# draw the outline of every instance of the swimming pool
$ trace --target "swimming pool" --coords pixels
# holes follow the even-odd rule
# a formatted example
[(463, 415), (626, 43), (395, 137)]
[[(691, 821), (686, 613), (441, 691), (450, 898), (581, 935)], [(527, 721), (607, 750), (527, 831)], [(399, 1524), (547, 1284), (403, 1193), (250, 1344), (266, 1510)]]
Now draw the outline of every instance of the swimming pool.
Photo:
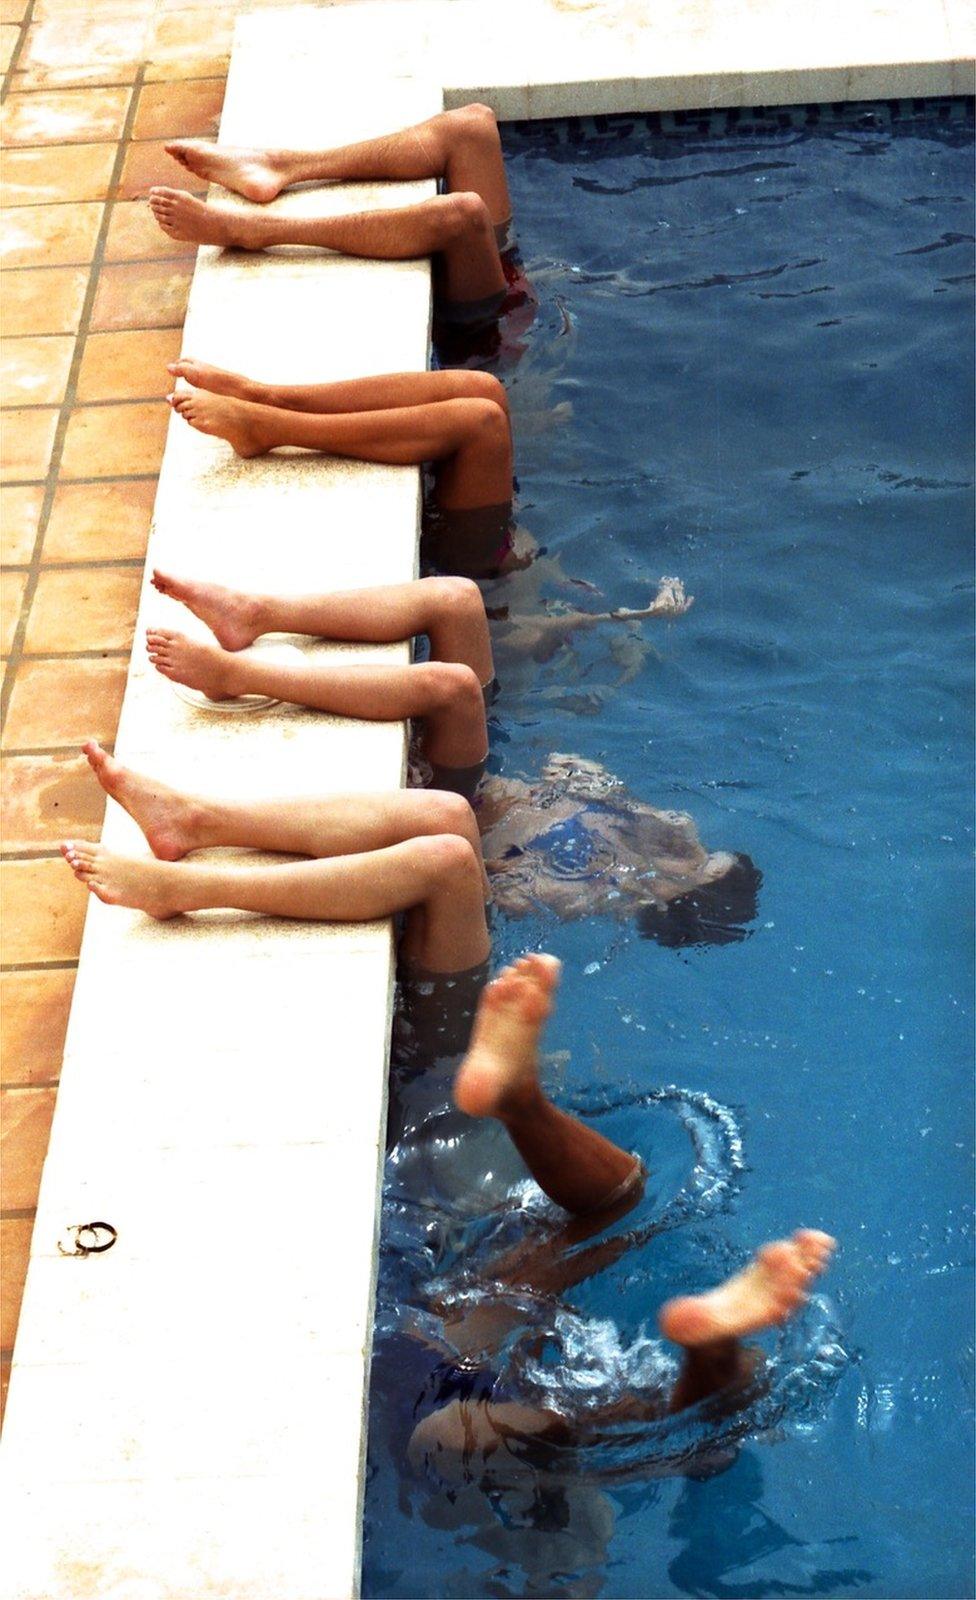
[[(404, 1326), (436, 1336), (423, 1285), (509, 1228), (529, 1226), (534, 1203), (501, 1139), (446, 1112), (449, 1064), (401, 1087), (407, 1133), (388, 1162), (373, 1382), (363, 1590), (369, 1596), (827, 1594), (954, 1596), (971, 1594), (971, 770), (972, 105), (958, 102), (532, 125), (505, 134), (513, 198), (539, 314), (502, 361), (516, 423), (521, 522), (566, 572), (599, 587), (610, 605), (642, 605), (663, 572), (680, 574), (697, 604), (670, 627), (592, 630), (544, 665), (500, 664), (491, 764), (507, 776), (532, 777), (553, 749), (600, 761), (648, 802), (690, 811), (710, 848), (747, 851), (764, 873), (758, 914), (744, 943), (678, 950), (639, 938), (632, 922), (495, 919), (495, 963), (524, 948), (552, 949), (565, 963), (561, 1005), (548, 1036), (555, 1092), (649, 1161), (653, 1182), (630, 1226), (653, 1236), (555, 1307), (526, 1307), (527, 1337), (504, 1352), (505, 1373), (539, 1392), (572, 1379), (579, 1407), (659, 1374), (654, 1315), (662, 1297), (712, 1283), (758, 1243), (799, 1223), (829, 1228), (842, 1244), (821, 1296), (773, 1351), (773, 1392), (722, 1445), (727, 1470), (710, 1472), (700, 1453), (710, 1424), (693, 1418), (528, 1463), (485, 1462), (448, 1487), (414, 1475), (403, 1459), (415, 1394), (402, 1355)], [(512, 607), (566, 603), (543, 579), (511, 579)], [(511, 1184), (524, 1205), (512, 1225), (500, 1221)], [(601, 597), (580, 588), (576, 604), (602, 610)]]

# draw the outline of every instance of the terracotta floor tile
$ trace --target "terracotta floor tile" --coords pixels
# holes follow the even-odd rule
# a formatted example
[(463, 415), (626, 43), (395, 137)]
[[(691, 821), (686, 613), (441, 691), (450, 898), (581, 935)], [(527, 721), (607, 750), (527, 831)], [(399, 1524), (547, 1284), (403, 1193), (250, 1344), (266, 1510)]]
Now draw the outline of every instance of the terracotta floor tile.
[(93, 5), (93, 0), (35, 0), (32, 16), (34, 22), (78, 19), (83, 23), (97, 10), (99, 17), (109, 17), (129, 21), (140, 18), (147, 19), (156, 11), (157, 0), (98, 0), (97, 6)]
[(143, 476), (158, 474), (164, 446), (166, 430), (170, 412), (164, 403), (85, 407), (73, 411), (68, 425), (61, 465), (61, 478)]
[(32, 557), (44, 496), (44, 485), (39, 484), (0, 488), (0, 559), (5, 564), (27, 563)]
[(166, 364), (179, 357), (182, 341), (182, 328), (90, 334), (86, 342), (78, 381), (77, 398), (80, 403), (114, 399), (161, 398), (171, 391), (175, 380), (166, 370)]
[(146, 47), (146, 82), (207, 76), (218, 76), (225, 72), (229, 61), (236, 10), (178, 10), (159, 15), (151, 27)]
[(110, 186), (117, 150), (115, 143), (46, 146), (11, 150), (6, 154), (0, 186), (0, 204), (9, 207), (23, 205), (104, 199)]
[(94, 142), (121, 138), (132, 90), (126, 86), (9, 95), (0, 115), (0, 126), (6, 146), (61, 144), (72, 141)]
[(5, 73), (10, 63), (20, 37), (20, 27), (16, 25), (0, 25), (0, 71)]
[(183, 327), (193, 268), (192, 262), (154, 261), (145, 263), (117, 265), (104, 268), (100, 276), (91, 321), (92, 331), (108, 331), (128, 328)]
[(78, 744), (90, 736), (106, 743), (114, 741), (127, 673), (127, 661), (115, 660), (23, 660), (18, 664), (3, 740), (5, 749), (30, 749)]
[(3, 964), (33, 964), (49, 961), (72, 961), (77, 959), (89, 892), (76, 880), (61, 856), (51, 859), (27, 862), (7, 861), (0, 864), (0, 904), (3, 910), (1, 951)]
[(41, 562), (60, 562), (137, 559), (145, 554), (156, 489), (156, 479), (142, 481), (103, 482), (96, 484), (60, 484), (56, 492), (43, 543)]
[(2, 1060), (0, 1079), (6, 1085), (28, 1085), (56, 1082), (59, 1077), (75, 976), (74, 969), (5, 973), (0, 979), (0, 1018), (2, 1024)]
[(93, 257), (104, 208), (101, 203), (72, 203), (64, 205), (19, 207), (5, 213), (0, 221), (0, 263), (5, 267), (54, 266), (90, 262)]
[(4, 407), (21, 405), (48, 404), (59, 405), (64, 398), (76, 340), (70, 336), (40, 336), (0, 340), (0, 402)]
[(0, 1354), (0, 1425), (3, 1418), (12, 1369), (12, 1352), (3, 1350)]
[(127, 650), (131, 645), (142, 576), (140, 571), (130, 568), (76, 568), (65, 571), (42, 570), (32, 602), (25, 640), (25, 654), (32, 655), (87, 650)]
[(46, 19), (28, 28), (25, 43), (18, 58), (16, 79), (11, 86), (14, 90), (90, 85), (132, 83), (144, 58), (149, 29), (146, 16), (106, 15), (97, 16), (75, 13)]
[(0, 1150), (2, 1154), (2, 1168), (0, 1172), (0, 1199), (3, 1209), (25, 1209), (35, 1207), (43, 1164), (47, 1151), (56, 1095), (55, 1088), (0, 1089)]
[(12, 410), (5, 413), (0, 438), (0, 483), (43, 479), (47, 472), (59, 414), (57, 410), (38, 409), (34, 410)]
[(112, 209), (105, 249), (105, 262), (118, 262), (158, 258), (191, 259), (195, 257), (197, 246), (192, 243), (181, 242), (170, 239), (157, 225), (147, 204), (143, 201), (116, 202)]
[(194, 176), (165, 152), (164, 141), (143, 140), (129, 145), (126, 155), (118, 192), (120, 199), (132, 199), (146, 195), (152, 186), (162, 184), (181, 188), (198, 195), (205, 194), (208, 186), (206, 181)]
[(18, 335), (73, 333), (78, 329), (90, 272), (84, 267), (55, 267), (50, 269), (23, 269), (5, 273), (3, 277), (3, 326), (6, 337)]
[(2, 839), (6, 852), (24, 853), (55, 848), (66, 836), (97, 840), (100, 836), (105, 807), (105, 797), (84, 756), (59, 755), (42, 756), (8, 756), (3, 759), (2, 809)]
[(0, 650), (4, 655), (10, 652), (20, 617), (23, 599), (28, 577), (26, 573), (4, 571), (0, 578)]
[(28, 6), (28, 0), (0, 0), (0, 24), (21, 24), (27, 12)]
[(16, 1333), (24, 1283), (28, 1265), (33, 1224), (33, 1218), (12, 1218), (0, 1220), (0, 1281), (3, 1291), (0, 1297), (0, 1339), (4, 1348), (12, 1347)]
[(226, 86), (226, 78), (146, 84), (141, 90), (131, 136), (136, 140), (183, 137), (213, 137), (216, 133)]

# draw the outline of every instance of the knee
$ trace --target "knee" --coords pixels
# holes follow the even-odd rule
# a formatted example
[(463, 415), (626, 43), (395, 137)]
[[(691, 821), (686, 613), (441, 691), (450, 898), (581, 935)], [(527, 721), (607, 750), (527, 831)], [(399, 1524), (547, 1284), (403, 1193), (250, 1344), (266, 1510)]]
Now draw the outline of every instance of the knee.
[(494, 399), (472, 397), (464, 402), (466, 431), (470, 442), (478, 441), (484, 449), (499, 453), (511, 453), (511, 434), (507, 410), (502, 410)]
[(432, 834), (460, 837), (466, 841), (480, 854), (480, 842), (475, 815), (468, 801), (461, 794), (440, 790), (429, 790), (425, 792), (428, 803), (428, 823)]
[(466, 379), (471, 397), (489, 401), (501, 410), (507, 419), (509, 416), (509, 403), (505, 387), (497, 377), (490, 373), (472, 370), (466, 373)]
[(459, 191), (443, 197), (446, 219), (445, 228), (448, 240), (453, 243), (463, 239), (485, 238), (494, 242), (494, 232), (487, 206), (477, 192)]
[(482, 896), (482, 872), (476, 849), (470, 840), (458, 834), (442, 834), (420, 841), (432, 886), (437, 890), (458, 893), (473, 888), (480, 900)]
[(474, 580), (458, 576), (444, 576), (424, 580), (436, 586), (435, 591), (437, 608), (442, 619), (448, 618), (463, 625), (467, 623), (473, 626), (484, 624), (486, 620), (483, 600), (478, 585)]
[(463, 663), (437, 662), (430, 664), (433, 675), (433, 697), (435, 708), (448, 711), (467, 717), (484, 717), (484, 699), (482, 687), (474, 670)]
[(454, 109), (446, 114), (452, 129), (457, 136), (471, 142), (500, 144), (496, 115), (491, 108), (485, 104), (476, 102)]

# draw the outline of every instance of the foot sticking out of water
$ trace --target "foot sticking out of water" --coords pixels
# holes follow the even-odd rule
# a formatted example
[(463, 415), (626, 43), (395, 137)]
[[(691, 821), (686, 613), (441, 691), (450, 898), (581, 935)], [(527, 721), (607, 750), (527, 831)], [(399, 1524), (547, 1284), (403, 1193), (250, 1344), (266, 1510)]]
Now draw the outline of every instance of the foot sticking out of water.
[(499, 1116), (515, 1101), (538, 1093), (538, 1046), (543, 1027), (551, 1011), (553, 995), (560, 976), (561, 963), (551, 955), (531, 954), (507, 968), (485, 988), (480, 999), (470, 1047), (456, 1074), (453, 1093), (457, 1106), (472, 1117)]
[(224, 650), (238, 651), (247, 647), (264, 631), (259, 613), (260, 607), (256, 598), (230, 590), (219, 585), (188, 580), (154, 569), (151, 581), (158, 592), (180, 602), (209, 627)]
[(200, 847), (202, 840), (198, 830), (201, 809), (193, 800), (180, 794), (163, 784), (132, 771), (118, 762), (94, 739), (83, 744), (83, 751), (102, 789), (130, 815), (142, 831), (154, 855), (162, 861), (177, 861), (190, 851)]
[(689, 1349), (742, 1338), (783, 1324), (805, 1304), (812, 1281), (824, 1271), (837, 1244), (827, 1233), (803, 1228), (794, 1233), (791, 1239), (772, 1242), (759, 1250), (749, 1266), (716, 1288), (703, 1294), (670, 1300), (662, 1308), (658, 1318), (663, 1335)]

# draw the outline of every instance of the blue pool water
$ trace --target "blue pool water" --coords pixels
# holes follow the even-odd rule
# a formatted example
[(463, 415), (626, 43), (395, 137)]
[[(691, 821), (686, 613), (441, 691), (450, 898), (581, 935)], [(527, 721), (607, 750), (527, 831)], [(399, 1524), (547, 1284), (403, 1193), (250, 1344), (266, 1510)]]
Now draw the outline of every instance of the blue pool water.
[(670, 950), (612, 919), (495, 921), (495, 964), (525, 947), (555, 951), (565, 964), (560, 1006), (548, 1033), (551, 1091), (647, 1160), (652, 1176), (639, 1210), (616, 1227), (644, 1239), (558, 1302), (530, 1304), (497, 1365), (512, 1392), (577, 1411), (667, 1376), (669, 1355), (654, 1338), (660, 1300), (714, 1282), (763, 1240), (802, 1224), (827, 1228), (842, 1244), (822, 1291), (784, 1339), (769, 1342), (770, 1392), (735, 1420), (690, 1416), (618, 1431), (526, 1460), (500, 1451), (447, 1484), (410, 1468), (405, 1455), (418, 1387), (404, 1330), (439, 1336), (426, 1287), (548, 1217), (500, 1135), (448, 1112), (449, 1063), (402, 1086), (404, 1134), (388, 1162), (372, 1400), (364, 1570), (367, 1596), (971, 1596), (971, 1501), (972, 603), (972, 105), (956, 103), (714, 118), (543, 125), (507, 131), (506, 150), (527, 271), (540, 301), (535, 323), (498, 362), (514, 403), (522, 524), (566, 572), (600, 589), (568, 591), (530, 573), (510, 580), (510, 607), (642, 605), (662, 574), (679, 574), (697, 603), (672, 625), (593, 629), (542, 666), (498, 661), (502, 690), (493, 712), (493, 769), (530, 779), (553, 749), (601, 761), (643, 800), (691, 812), (709, 848), (748, 852), (764, 874), (757, 917), (743, 943)]

